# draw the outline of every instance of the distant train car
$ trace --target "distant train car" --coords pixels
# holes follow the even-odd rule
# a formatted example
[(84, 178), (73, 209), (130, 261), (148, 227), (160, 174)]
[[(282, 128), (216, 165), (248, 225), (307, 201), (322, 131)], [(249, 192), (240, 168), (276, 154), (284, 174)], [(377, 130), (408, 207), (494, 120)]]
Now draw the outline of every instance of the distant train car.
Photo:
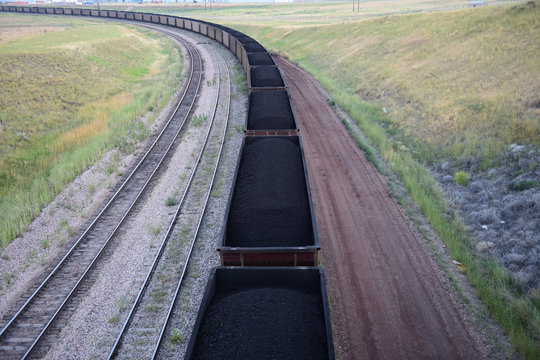
[(192, 27), (191, 29), (193, 32), (200, 33), (200, 22), (199, 22), (195, 20), (193, 20), (192, 23)]
[(184, 19), (179, 17), (175, 17), (175, 26), (178, 28), (183, 29), (184, 27)]
[(214, 28), (215, 33), (214, 38), (217, 41), (223, 44), (223, 30), (222, 30), (218, 28)]
[(199, 30), (202, 35), (208, 36), (208, 25), (204, 23), (199, 23)]
[(215, 36), (215, 30), (216, 30), (213, 26), (209, 25), (208, 24), (207, 36), (210, 38), (215, 40), (216, 39)]

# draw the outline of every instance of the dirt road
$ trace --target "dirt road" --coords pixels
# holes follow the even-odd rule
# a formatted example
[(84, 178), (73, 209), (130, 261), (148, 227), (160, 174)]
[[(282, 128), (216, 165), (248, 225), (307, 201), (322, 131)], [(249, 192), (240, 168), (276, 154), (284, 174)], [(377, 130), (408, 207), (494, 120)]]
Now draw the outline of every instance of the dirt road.
[(414, 227), (395, 201), (388, 195), (385, 178), (376, 171), (355, 144), (311, 77), (300, 69), (281, 58), (276, 58), (289, 88), (301, 132), (321, 242), (323, 264), (327, 273), (337, 345), (345, 359), (476, 359), (485, 357), (479, 352), (475, 333), (469, 329), (463, 316), (443, 285), (443, 278), (431, 256), (423, 238), (415, 231)]

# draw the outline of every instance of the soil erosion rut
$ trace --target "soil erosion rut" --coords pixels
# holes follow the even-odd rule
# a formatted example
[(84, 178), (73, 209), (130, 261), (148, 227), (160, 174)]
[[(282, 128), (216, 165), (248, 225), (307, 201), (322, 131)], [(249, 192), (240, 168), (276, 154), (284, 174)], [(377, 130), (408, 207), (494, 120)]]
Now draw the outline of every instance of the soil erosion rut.
[(395, 201), (389, 197), (385, 184), (386, 179), (375, 170), (355, 144), (315, 83), (307, 73), (281, 58), (276, 58), (288, 86), (301, 131), (321, 242), (323, 264), (326, 268), (333, 313), (333, 325), (336, 331), (337, 345), (342, 350), (342, 359), (476, 359), (484, 357), (479, 352), (475, 334), (469, 329), (463, 316), (442, 283), (443, 279), (423, 240)]

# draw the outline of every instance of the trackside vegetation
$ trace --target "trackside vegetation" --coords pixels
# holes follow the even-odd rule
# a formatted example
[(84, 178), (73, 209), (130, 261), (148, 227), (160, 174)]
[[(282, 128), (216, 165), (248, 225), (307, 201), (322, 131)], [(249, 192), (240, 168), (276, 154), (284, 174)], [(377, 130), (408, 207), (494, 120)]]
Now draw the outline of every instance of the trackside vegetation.
[(115, 147), (126, 153), (132, 151), (136, 143), (148, 136), (150, 126), (156, 115), (165, 105), (180, 80), (182, 57), (181, 51), (168, 39), (149, 30), (91, 20), (7, 14), (0, 14), (0, 27), (4, 36), (0, 42), (0, 179), (0, 250), (8, 245), (70, 181)]

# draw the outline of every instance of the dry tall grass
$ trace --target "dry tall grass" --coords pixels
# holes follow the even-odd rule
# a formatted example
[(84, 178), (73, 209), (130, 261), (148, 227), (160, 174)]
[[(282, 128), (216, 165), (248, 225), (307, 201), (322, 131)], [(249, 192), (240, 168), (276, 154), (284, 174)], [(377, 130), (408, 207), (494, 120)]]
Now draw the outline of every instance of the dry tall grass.
[(179, 81), (181, 56), (169, 41), (145, 29), (139, 29), (91, 20), (7, 14), (0, 14), (0, 28), (14, 29), (18, 23), (22, 27), (40, 28), (54, 26), (59, 31), (39, 34), (32, 32), (20, 39), (0, 42), (0, 176), (0, 249), (5, 247), (66, 184), (109, 149), (115, 146), (127, 150), (148, 133), (139, 118), (151, 109), (158, 110), (164, 106), (174, 85)]

